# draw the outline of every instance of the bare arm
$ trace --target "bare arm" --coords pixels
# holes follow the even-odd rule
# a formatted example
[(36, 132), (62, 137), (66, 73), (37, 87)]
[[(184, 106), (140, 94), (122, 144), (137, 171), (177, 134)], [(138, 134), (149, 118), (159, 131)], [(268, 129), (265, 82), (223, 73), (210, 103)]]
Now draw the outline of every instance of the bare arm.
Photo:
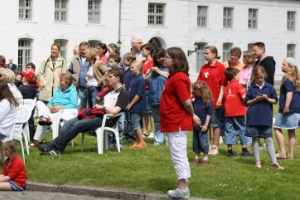
[(290, 102), (291, 102), (293, 96), (293, 92), (287, 92), (286, 97), (285, 108), (284, 106), (283, 114), (287, 114), (289, 111)]
[(7, 176), (3, 176), (3, 174), (0, 178), (0, 182), (9, 182), (7, 181), (11, 180), (11, 178)]
[(224, 91), (225, 86), (222, 85), (220, 89), (220, 91), (218, 99), (216, 105), (217, 108), (220, 108), (222, 106), (222, 102)]
[(137, 94), (127, 107), (127, 108), (125, 109), (130, 110), (135, 103), (140, 100), (141, 97), (138, 95)]

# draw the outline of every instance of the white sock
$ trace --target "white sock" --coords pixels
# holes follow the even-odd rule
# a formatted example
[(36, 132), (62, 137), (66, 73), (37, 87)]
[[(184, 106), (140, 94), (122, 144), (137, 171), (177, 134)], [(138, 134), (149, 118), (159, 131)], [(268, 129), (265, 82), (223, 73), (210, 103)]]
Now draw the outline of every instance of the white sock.
[(204, 156), (203, 160), (208, 160), (208, 156)]

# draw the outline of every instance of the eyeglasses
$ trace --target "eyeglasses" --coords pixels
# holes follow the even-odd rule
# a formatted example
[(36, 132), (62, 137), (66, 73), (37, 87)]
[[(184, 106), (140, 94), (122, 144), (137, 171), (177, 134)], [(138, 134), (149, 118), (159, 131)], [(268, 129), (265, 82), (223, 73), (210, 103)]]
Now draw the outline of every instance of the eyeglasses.
[(163, 57), (166, 59), (171, 59), (171, 57), (167, 56)]

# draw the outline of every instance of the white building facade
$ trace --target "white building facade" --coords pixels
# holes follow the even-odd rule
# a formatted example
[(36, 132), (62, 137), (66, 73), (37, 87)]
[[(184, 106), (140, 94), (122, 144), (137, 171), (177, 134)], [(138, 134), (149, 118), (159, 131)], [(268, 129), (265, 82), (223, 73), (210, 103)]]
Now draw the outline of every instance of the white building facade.
[(13, 58), (15, 63), (20, 67), (25, 68), (26, 63), (31, 62), (35, 63), (38, 68), (42, 59), (50, 55), (50, 46), (55, 41), (61, 44), (61, 56), (68, 60), (72, 55), (73, 47), (83, 41), (88, 41), (94, 48), (100, 41), (107, 44), (112, 43), (122, 42), (121, 51), (129, 49), (131, 37), (135, 35), (143, 36), (144, 44), (150, 41), (157, 46), (167, 48), (173, 46), (180, 46), (187, 54), (189, 50), (194, 50), (194, 44), (197, 44), (197, 51), (188, 56), (190, 67), (190, 77), (192, 81), (196, 79), (200, 68), (205, 62), (203, 54), (203, 50), (206, 45), (216, 45), (222, 62), (229, 59), (229, 50), (235, 46), (239, 47), (243, 50), (249, 50), (254, 42), (263, 41), (266, 45), (266, 54), (274, 57), (276, 61), (276, 72), (275, 79), (280, 80), (282, 76), (281, 67), (282, 60), (287, 57), (294, 57), (297, 61), (298, 66), (300, 66), (300, 23), (300, 1), (284, 0), (273, 1), (269, 0), (150, 0), (20, 0), (8, 1), (0, 0), (2, 7), (0, 23), (3, 27), (0, 33), (0, 54), (7, 58)]

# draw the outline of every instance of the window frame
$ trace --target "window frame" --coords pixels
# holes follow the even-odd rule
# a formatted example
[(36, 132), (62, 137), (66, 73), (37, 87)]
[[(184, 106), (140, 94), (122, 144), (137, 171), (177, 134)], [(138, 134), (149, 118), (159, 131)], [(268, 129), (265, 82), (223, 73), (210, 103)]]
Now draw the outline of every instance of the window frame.
[[(254, 8), (249, 8), (248, 11), (248, 29), (253, 29), (251, 30), (258, 29), (258, 9)], [(254, 11), (256, 12), (255, 15), (256, 15), (254, 18), (253, 14), (254, 16)], [(254, 25), (254, 20), (255, 22), (255, 28)]]
[(199, 42), (197, 43), (198, 47), (196, 53), (196, 73), (198, 73), (203, 65), (207, 63), (206, 62), (204, 55), (205, 48), (207, 45), (207, 43), (205, 42)]
[[(232, 49), (233, 45), (233, 43), (228, 42), (224, 42), (222, 47), (223, 47), (222, 55), (223, 63), (229, 60), (230, 60), (230, 50)], [(229, 45), (227, 50), (227, 47), (225, 50), (225, 45)]]
[[(230, 29), (234, 28), (233, 27), (233, 16), (234, 8), (232, 7), (224, 7), (223, 10), (223, 28)], [(231, 11), (231, 15), (229, 16), (225, 16), (226, 12), (228, 15), (228, 11), (227, 13), (226, 10)], [(229, 24), (228, 20), (231, 20), (231, 23), (229, 27), (228, 22)]]
[[(165, 16), (166, 4), (162, 3), (153, 3), (149, 2), (148, 4), (148, 8), (147, 23), (150, 26), (165, 26)], [(157, 13), (157, 6), (162, 6), (162, 13)], [(154, 5), (154, 12), (149, 12), (150, 6), (150, 5)], [(162, 23), (157, 23), (157, 17), (162, 17)], [(152, 19), (149, 19), (149, 17), (153, 16), (153, 18), (153, 23), (149, 23), (149, 20), (152, 20)]]
[[(89, 47), (96, 48), (97, 50), (98, 44), (102, 41), (99, 40), (88, 40)], [(95, 46), (92, 45), (95, 44)]]
[[(287, 44), (287, 58), (290, 57), (297, 59), (295, 58), (296, 52), (295, 53), (296, 48), (296, 45), (294, 44)], [(289, 50), (289, 47), (293, 48)]]
[[(208, 6), (198, 6), (197, 9), (197, 27), (207, 28), (208, 16)], [(206, 9), (205, 13), (206, 12), (204, 16), (203, 13), (201, 15), (201, 8), (204, 9)], [(202, 25), (203, 20), (205, 21), (205, 25)]]
[[(34, 1), (30, 0), (19, 0), (19, 16), (19, 20), (24, 20), (31, 21), (32, 19), (32, 2)], [(27, 2), (31, 5), (30, 6), (26, 6), (26, 2)], [(24, 2), (25, 5), (22, 5), (21, 7), (21, 1)], [(23, 11), (22, 14), (20, 13), (21, 9)], [(28, 19), (27, 17), (26, 19), (26, 15), (29, 15)], [(21, 18), (20, 16), (21, 14), (22, 16)], [(25, 12), (28, 11), (28, 13)]]
[[(26, 64), (28, 64), (32, 59), (32, 46), (33, 40), (29, 38), (20, 38), (18, 41), (18, 68), (24, 70), (26, 70)], [(23, 41), (24, 41), (24, 46), (20, 46), (20, 42)], [(19, 55), (20, 51), (22, 51), (22, 56)], [(30, 45), (26, 45), (27, 42)], [(25, 55), (29, 53), (29, 57), (28, 55)]]
[[(88, 23), (95, 24), (100, 24), (101, 22), (101, 8), (102, 0), (88, 0)], [(99, 17), (98, 21), (94, 20), (95, 14), (96, 13), (98, 13), (98, 17)], [(99, 8), (97, 9), (93, 8), (95, 7), (95, 3), (98, 2), (99, 2)], [(92, 9), (89, 9), (89, 2), (92, 2)], [(89, 15), (91, 13), (92, 13), (92, 18), (90, 22)]]
[[(54, 21), (57, 22), (68, 22), (68, 8), (69, 0), (54, 0)], [(65, 12), (65, 20), (62, 20), (62, 13)], [(62, 8), (62, 4), (64, 1), (66, 5), (65, 8)], [(57, 11), (59, 14), (59, 19), (56, 19), (57, 14), (56, 16)], [(59, 7), (60, 8), (56, 8), (57, 1), (58, 1)]]
[[(287, 31), (295, 31), (296, 29), (296, 12), (294, 11), (287, 11)], [(291, 15), (290, 17), (291, 14), (293, 19), (291, 19)]]

